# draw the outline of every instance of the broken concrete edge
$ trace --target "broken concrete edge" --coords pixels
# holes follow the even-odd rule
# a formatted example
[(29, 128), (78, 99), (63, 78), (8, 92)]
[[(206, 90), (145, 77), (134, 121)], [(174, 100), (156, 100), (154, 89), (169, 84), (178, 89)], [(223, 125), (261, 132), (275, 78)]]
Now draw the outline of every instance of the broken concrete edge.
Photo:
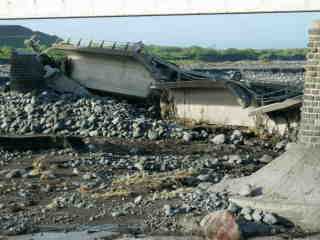
[[(274, 135), (284, 136), (289, 135), (294, 136), (300, 117), (300, 112), (299, 103), (293, 106), (289, 106), (284, 109), (274, 109), (274, 111), (250, 116), (250, 112), (255, 111), (257, 108), (253, 106), (246, 108), (242, 108), (238, 101), (238, 98), (221, 82), (217, 83), (211, 82), (198, 81), (198, 88), (195, 82), (186, 83), (186, 88), (181, 87), (175, 88), (170, 87), (171, 83), (163, 83), (166, 87), (162, 89), (161, 102), (161, 114), (164, 119), (169, 119), (178, 120), (179, 122), (188, 124), (188, 126), (197, 127), (202, 124), (214, 126), (215, 125), (222, 125), (247, 127), (260, 134), (268, 133)], [(203, 82), (206, 87), (201, 86)]]
[(275, 103), (260, 107), (258, 107), (249, 112), (249, 116), (255, 116), (259, 114), (261, 114), (268, 113), (285, 109), (293, 107), (296, 107), (296, 105), (302, 106), (302, 96), (298, 96), (298, 97), (291, 98), (284, 101), (283, 102)]
[(76, 81), (70, 78), (69, 78), (63, 74), (57, 69), (52, 68), (49, 66), (44, 66), (51, 70), (48, 71), (54, 71), (54, 70), (58, 71), (49, 77), (45, 78), (46, 86), (52, 89), (57, 92), (62, 93), (71, 93), (78, 96), (90, 96), (92, 95), (86, 88)]
[(162, 79), (161, 74), (161, 72), (156, 68), (154, 66), (151, 62), (154, 57), (150, 56), (147, 54), (141, 52), (137, 52), (130, 48), (126, 49), (109, 48), (97, 47), (84, 47), (67, 44), (62, 43), (62, 44), (53, 45), (51, 48), (52, 49), (64, 52), (64, 53), (73, 52), (77, 53), (98, 54), (99, 56), (104, 55), (112, 56), (117, 57), (126, 57), (134, 59), (141, 64), (147, 69), (149, 73), (154, 79), (158, 80)]

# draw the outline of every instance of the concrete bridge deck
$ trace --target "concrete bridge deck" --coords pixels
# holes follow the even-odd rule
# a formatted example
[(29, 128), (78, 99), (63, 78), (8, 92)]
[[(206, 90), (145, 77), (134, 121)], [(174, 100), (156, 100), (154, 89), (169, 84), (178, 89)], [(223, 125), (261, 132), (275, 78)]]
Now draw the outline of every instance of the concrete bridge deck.
[(137, 1), (129, 0), (110, 0), (106, 1), (98, 0), (52, 0), (48, 1), (26, 0), (21, 5), (21, 0), (0, 0), (0, 19), (17, 19), (40, 18), (55, 18), (78, 17), (97, 17), (142, 16), (167, 15), (187, 15), (210, 14), (216, 14), (257, 13), (294, 12), (303, 12), (320, 11), (320, 2), (317, 0), (249, 0), (244, 1), (234, 0), (178, 0), (171, 1), (155, 0), (141, 0)]

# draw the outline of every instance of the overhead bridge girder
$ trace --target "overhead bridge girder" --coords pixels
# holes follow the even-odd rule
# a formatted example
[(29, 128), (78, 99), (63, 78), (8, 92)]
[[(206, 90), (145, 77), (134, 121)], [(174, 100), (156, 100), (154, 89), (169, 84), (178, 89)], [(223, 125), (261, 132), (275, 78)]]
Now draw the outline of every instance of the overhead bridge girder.
[(94, 17), (109, 17), (132, 16), (178, 15), (215, 14), (259, 13), (294, 12), (303, 12), (320, 11), (320, 0), (314, 0), (244, 0), (242, 1), (236, 0), (154, 0), (61, 0), (8, 0), (0, 0), (0, 19), (21, 19), (44, 18)]

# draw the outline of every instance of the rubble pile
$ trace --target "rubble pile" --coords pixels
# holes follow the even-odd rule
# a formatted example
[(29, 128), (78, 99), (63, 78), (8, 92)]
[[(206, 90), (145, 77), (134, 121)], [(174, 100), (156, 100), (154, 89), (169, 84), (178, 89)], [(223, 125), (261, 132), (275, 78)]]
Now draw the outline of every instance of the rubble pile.
[(9, 66), (10, 65), (1, 65), (0, 63), (0, 78), (5, 77), (9, 77), (9, 71), (10, 73)]
[(274, 82), (278, 82), (282, 83), (289, 84), (299, 87), (303, 87), (304, 77), (304, 72), (302, 71), (295, 71), (289, 72), (291, 71), (283, 72), (275, 72), (265, 70), (257, 71), (249, 71), (249, 70), (244, 72), (243, 78), (244, 80), (248, 79), (258, 81)]
[[(182, 139), (191, 132), (173, 123), (168, 122), (151, 118), (155, 112), (154, 107), (142, 108), (128, 103), (124, 101), (120, 101), (107, 97), (80, 97), (69, 94), (58, 94), (48, 91), (38, 95), (24, 94), (14, 92), (0, 93), (0, 115), (2, 116), (0, 122), (0, 133), (8, 135), (42, 134), (76, 135), (93, 137), (98, 136), (128, 138), (143, 138), (153, 140), (173, 138), (174, 139)], [(194, 137), (190, 135), (188, 138)]]

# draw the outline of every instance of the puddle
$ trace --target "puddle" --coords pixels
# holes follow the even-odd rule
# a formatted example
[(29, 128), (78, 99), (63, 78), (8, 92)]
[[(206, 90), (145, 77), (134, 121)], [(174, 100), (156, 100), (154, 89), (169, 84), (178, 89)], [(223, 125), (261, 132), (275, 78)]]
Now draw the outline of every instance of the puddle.
[(83, 226), (73, 231), (66, 232), (52, 231), (24, 235), (9, 237), (8, 240), (99, 240), (112, 239), (120, 236), (124, 234), (132, 234), (141, 233), (142, 229), (141, 226), (137, 226), (131, 225), (133, 226), (121, 225), (101, 225), (97, 226)]

